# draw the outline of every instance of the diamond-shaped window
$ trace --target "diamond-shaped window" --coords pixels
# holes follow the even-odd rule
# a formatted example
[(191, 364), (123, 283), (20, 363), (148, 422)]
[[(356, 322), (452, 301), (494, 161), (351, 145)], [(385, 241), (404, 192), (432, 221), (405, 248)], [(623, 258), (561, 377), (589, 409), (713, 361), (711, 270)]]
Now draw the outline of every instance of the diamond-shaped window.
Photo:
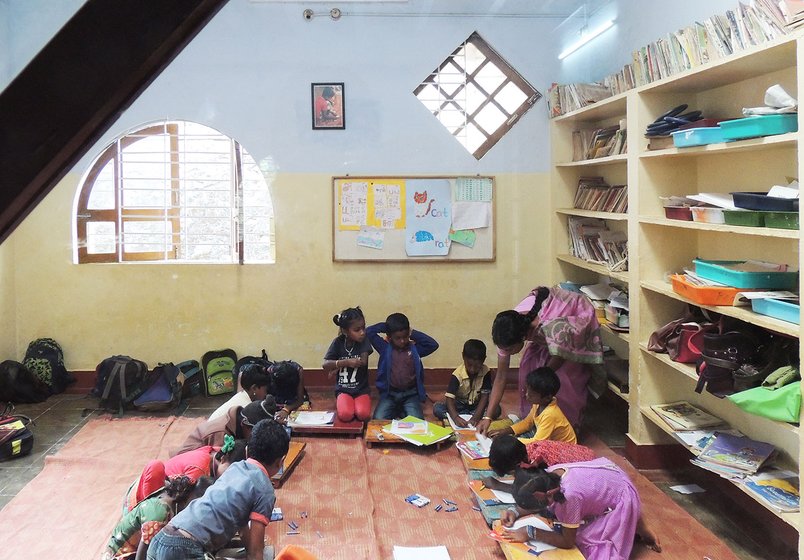
[(414, 90), (414, 94), (459, 142), (478, 160), (486, 154), (496, 143), (542, 95), (500, 56), (478, 33), (474, 32), (434, 71)]

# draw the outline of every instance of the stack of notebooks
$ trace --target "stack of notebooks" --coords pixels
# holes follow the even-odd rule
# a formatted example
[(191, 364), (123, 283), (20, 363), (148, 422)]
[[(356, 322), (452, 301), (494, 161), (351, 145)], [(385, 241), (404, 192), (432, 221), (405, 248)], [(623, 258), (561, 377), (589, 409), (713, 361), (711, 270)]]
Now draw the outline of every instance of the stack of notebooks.
[(624, 119), (620, 124), (598, 129), (584, 129), (573, 131), (572, 135), (573, 147), (573, 161), (587, 160), (623, 154), (627, 149), (627, 138)]
[(747, 478), (744, 483), (745, 488), (752, 494), (775, 511), (782, 513), (800, 511), (799, 480), (797, 473), (790, 471), (773, 468)]
[(705, 428), (725, 425), (724, 421), (696, 407), (685, 401), (680, 401), (671, 403), (655, 405), (650, 407), (669, 427), (675, 431), (698, 430)]
[(412, 416), (408, 416), (400, 420), (393, 420), (391, 424), (383, 426), (383, 431), (394, 435), (418, 446), (425, 446), (433, 444), (449, 438), (453, 433), (452, 429), (434, 424), (417, 418)]
[(737, 436), (722, 432), (716, 432), (714, 436), (695, 459), (691, 461), (695, 465), (730, 479), (740, 479), (756, 473), (774, 454), (775, 450), (774, 446), (769, 443), (753, 440), (745, 436)]
[(578, 187), (573, 204), (574, 208), (595, 211), (618, 213), (624, 213), (627, 209), (627, 185), (618, 185), (610, 186), (601, 176), (593, 176), (591, 177), (580, 177)]
[(572, 255), (586, 261), (603, 264), (613, 271), (627, 271), (627, 237), (625, 232), (609, 230), (605, 220), (594, 218), (587, 218), (571, 216), (568, 219), (568, 226), (570, 241), (570, 251)]

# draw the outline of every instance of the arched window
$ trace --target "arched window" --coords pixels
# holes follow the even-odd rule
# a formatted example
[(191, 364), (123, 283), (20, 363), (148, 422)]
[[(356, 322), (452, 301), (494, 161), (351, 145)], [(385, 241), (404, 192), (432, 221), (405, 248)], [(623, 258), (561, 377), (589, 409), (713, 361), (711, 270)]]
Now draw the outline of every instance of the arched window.
[(206, 126), (186, 121), (170, 121), (149, 125), (123, 135), (106, 148), (91, 166), (80, 185), (76, 203), (75, 238), (75, 255), (78, 263), (116, 262), (253, 263), (271, 263), (275, 261), (273, 208), (268, 186), (256, 162), (237, 141)]

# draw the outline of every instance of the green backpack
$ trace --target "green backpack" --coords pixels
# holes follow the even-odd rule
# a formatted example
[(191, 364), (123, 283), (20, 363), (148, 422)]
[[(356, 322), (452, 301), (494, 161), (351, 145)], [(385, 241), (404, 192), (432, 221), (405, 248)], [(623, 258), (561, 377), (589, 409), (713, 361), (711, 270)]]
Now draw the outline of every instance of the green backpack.
[(234, 350), (230, 349), (225, 349), (221, 350), (214, 350), (206, 352), (202, 358), (201, 363), (203, 374), (203, 390), (206, 397), (234, 393), (237, 389), (237, 381), (235, 371), (235, 365), (237, 361), (237, 356)]

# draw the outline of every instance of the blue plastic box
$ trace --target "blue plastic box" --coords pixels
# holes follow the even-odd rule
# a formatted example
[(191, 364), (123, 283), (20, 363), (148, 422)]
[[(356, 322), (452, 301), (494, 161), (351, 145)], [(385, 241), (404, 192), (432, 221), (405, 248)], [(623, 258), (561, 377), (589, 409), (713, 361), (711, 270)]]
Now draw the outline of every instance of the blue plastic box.
[(757, 313), (775, 318), (795, 324), (800, 324), (800, 305), (796, 303), (792, 303), (788, 301), (775, 299), (754, 299), (752, 302), (752, 310)]
[(755, 116), (727, 121), (721, 121), (719, 126), (722, 130), (724, 140), (736, 140), (749, 138), (781, 134), (798, 131), (797, 114), (780, 114), (778, 115), (765, 115)]
[(679, 148), (684, 147), (690, 147), (710, 144), (724, 142), (723, 131), (720, 127), (699, 127), (676, 131), (671, 133), (675, 147)]
[(748, 272), (732, 270), (723, 265), (730, 265), (739, 264), (746, 261), (710, 261), (699, 259), (694, 259), (695, 273), (703, 278), (741, 289), (762, 289), (795, 290), (798, 284), (798, 272)]

